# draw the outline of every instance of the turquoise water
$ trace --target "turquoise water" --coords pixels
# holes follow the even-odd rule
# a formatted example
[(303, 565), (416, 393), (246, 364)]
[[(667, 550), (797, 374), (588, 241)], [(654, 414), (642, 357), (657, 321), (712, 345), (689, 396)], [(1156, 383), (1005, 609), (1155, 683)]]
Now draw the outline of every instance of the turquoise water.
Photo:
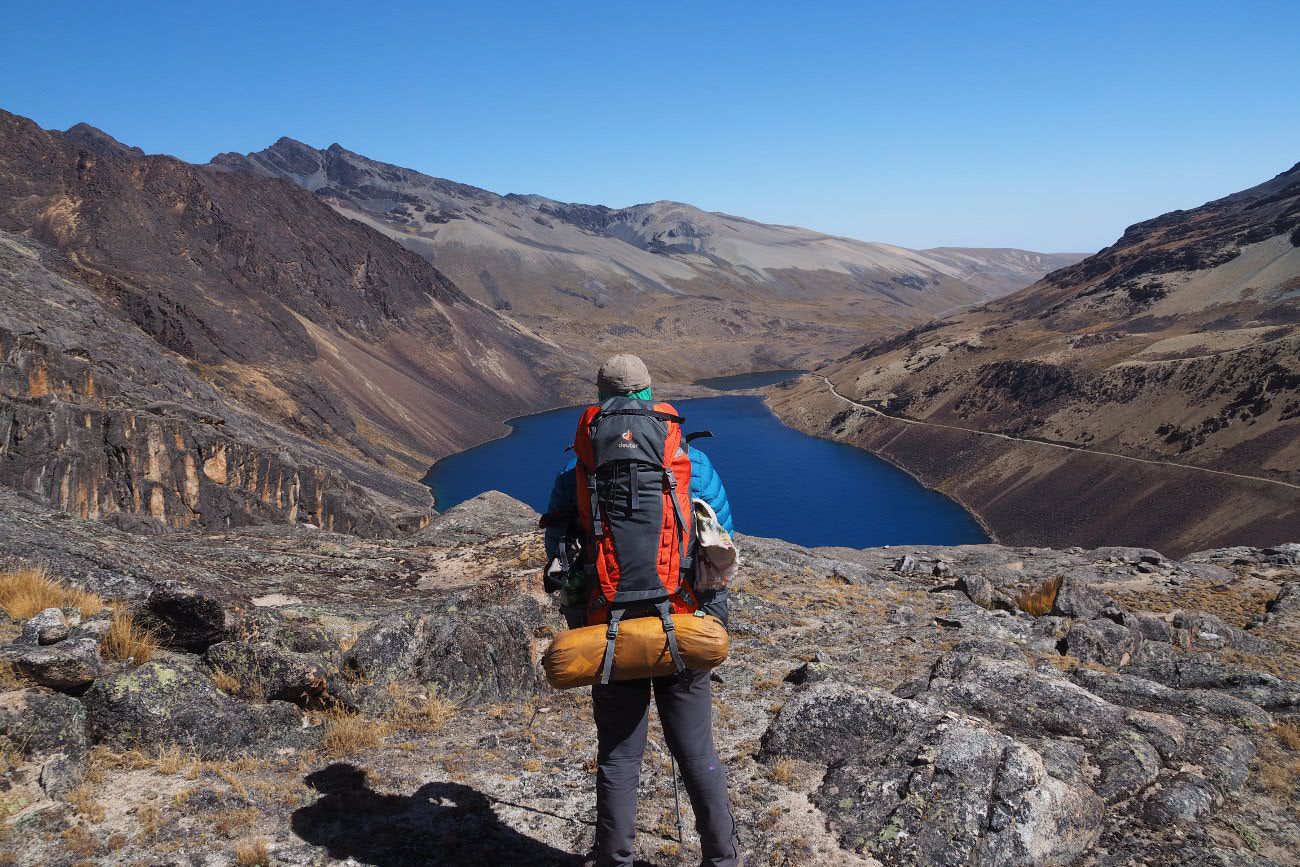
[[(716, 437), (695, 442), (710, 456), (728, 489), (738, 530), (747, 534), (785, 539), (802, 545), (864, 547), (892, 544), (963, 544), (989, 541), (979, 524), (955, 502), (922, 487), (909, 475), (860, 449), (809, 436), (783, 425), (758, 397), (733, 395), (674, 402), (686, 421), (686, 431), (712, 430)], [(488, 490), (500, 490), (544, 512), (553, 479), (568, 459), (580, 408), (569, 408), (510, 420), (512, 434), (437, 462), (426, 479), (440, 511)]]

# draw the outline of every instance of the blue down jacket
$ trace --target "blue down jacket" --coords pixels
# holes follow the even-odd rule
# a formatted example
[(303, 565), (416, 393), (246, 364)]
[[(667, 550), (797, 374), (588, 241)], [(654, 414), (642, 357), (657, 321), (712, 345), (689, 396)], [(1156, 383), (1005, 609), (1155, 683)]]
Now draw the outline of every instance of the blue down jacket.
[[(726, 490), (720, 477), (707, 455), (697, 448), (687, 447), (691, 463), (691, 496), (705, 501), (715, 512), (721, 525), (729, 533), (734, 534), (733, 518)], [(577, 507), (576, 457), (572, 457), (555, 479), (548, 504), (548, 513), (559, 514), (576, 513)], [(553, 556), (554, 552), (548, 543), (548, 556)]]
[[(721, 479), (707, 455), (698, 449), (687, 446), (691, 462), (691, 495), (708, 503), (728, 533), (734, 533), (732, 513), (726, 491)], [(548, 513), (552, 515), (577, 514), (577, 502), (576, 457), (573, 457), (555, 478), (548, 506)], [(703, 610), (719, 618), (725, 626), (729, 624), (729, 606), (728, 591), (723, 589), (715, 592), (701, 592), (697, 594)], [(545, 532), (545, 547), (548, 561), (556, 555), (565, 538), (565, 528), (561, 526), (548, 526)], [(581, 619), (570, 620), (570, 628), (581, 625)]]

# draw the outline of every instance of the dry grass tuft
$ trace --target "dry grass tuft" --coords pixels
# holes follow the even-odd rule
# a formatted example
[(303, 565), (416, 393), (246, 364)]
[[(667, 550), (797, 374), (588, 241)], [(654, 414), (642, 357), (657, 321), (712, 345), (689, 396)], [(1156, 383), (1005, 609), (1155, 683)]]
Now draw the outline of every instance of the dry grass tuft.
[(772, 781), (784, 786), (789, 786), (793, 781), (795, 777), (795, 769), (793, 761), (788, 758), (781, 758), (771, 765), (769, 769), (769, 776)]
[(1063, 576), (1055, 576), (1036, 587), (1025, 590), (1016, 596), (1014, 600), (1019, 610), (1034, 616), (1040, 616), (1048, 614), (1052, 609), (1063, 582)]
[(1292, 752), (1300, 752), (1300, 723), (1290, 722), (1275, 722), (1273, 728), (1275, 734), (1279, 742)]
[(227, 671), (223, 668), (212, 668), (212, 681), (222, 693), (229, 695), (238, 695), (251, 698), (251, 694), (258, 692), (257, 687), (261, 684), (251, 685), (239, 679), (239, 676)]
[(62, 832), (62, 836), (66, 850), (72, 855), (80, 857), (88, 857), (96, 855), (99, 849), (99, 843), (96, 837), (80, 825), (72, 825)]
[(136, 818), (140, 828), (140, 841), (147, 843), (157, 837), (162, 827), (162, 817), (161, 810), (155, 804), (143, 804), (136, 808)]
[(102, 822), (105, 815), (104, 809), (95, 797), (92, 784), (84, 783), (71, 792), (67, 798), (67, 802), (75, 811), (93, 822)]
[(234, 853), (234, 862), (237, 867), (271, 867), (271, 857), (268, 844), (264, 839), (258, 838), (253, 840), (243, 841), (235, 845)]
[(95, 594), (68, 586), (51, 577), (43, 566), (14, 569), (0, 572), (0, 606), (11, 618), (25, 620), (48, 608), (79, 608), (83, 617), (97, 613), (104, 608), (104, 601)]
[(157, 758), (157, 768), (161, 774), (170, 776), (180, 773), (202, 760), (193, 752), (182, 749), (180, 745), (174, 744), (165, 748), (160, 749)]
[(1295, 790), (1300, 784), (1300, 758), (1284, 750), (1281, 745), (1286, 743), (1282, 734), (1275, 731), (1278, 736), (1277, 743), (1266, 740), (1260, 744), (1253, 767), (1259, 784), (1266, 790), (1289, 800), (1293, 798)]
[(239, 831), (252, 827), (260, 816), (259, 811), (253, 807), (235, 808), (219, 811), (212, 816), (212, 827), (219, 833), (226, 836), (230, 836)]
[(6, 736), (0, 736), (0, 773), (5, 773), (20, 766), (26, 759), (22, 744), (16, 743)]
[(400, 693), (395, 685), (390, 685), (390, 692), (395, 700), (394, 707), (384, 718), (390, 730), (405, 730), (428, 733), (440, 731), (454, 716), (457, 710), (457, 704), (443, 696), (436, 686), (430, 686), (427, 693), (417, 696)]
[(159, 649), (156, 632), (138, 621), (132, 612), (122, 605), (114, 604), (109, 630), (101, 642), (101, 649), (108, 658), (131, 661), (137, 665), (149, 662)]
[(349, 713), (345, 709), (336, 707), (325, 712), (325, 730), (322, 740), (322, 748), (330, 758), (340, 758), (379, 747), (387, 735), (391, 733), (391, 725), (387, 721), (373, 719)]

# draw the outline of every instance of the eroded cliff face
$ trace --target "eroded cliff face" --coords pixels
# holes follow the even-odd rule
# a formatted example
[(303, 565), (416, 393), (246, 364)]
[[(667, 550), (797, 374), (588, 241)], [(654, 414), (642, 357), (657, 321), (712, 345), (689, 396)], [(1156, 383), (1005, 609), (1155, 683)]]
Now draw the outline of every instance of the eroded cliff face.
[(261, 522), (303, 522), (366, 535), (394, 533), (400, 525), (422, 525), (430, 511), (427, 489), (281, 429), (242, 409), (195, 373), (196, 366), (153, 343), (82, 283), (54, 270), (61, 262), (48, 248), (0, 232), (0, 293), (8, 303), (0, 312), (0, 482), (83, 517), (103, 519), (140, 530), (192, 527), (212, 529)]
[[(149, 516), (166, 527), (215, 529), (261, 522), (304, 522), (344, 532), (372, 535), (391, 531), (395, 525), (339, 472), (295, 462), (286, 450), (272, 451), (241, 442), (223, 433), (225, 418), (186, 411), (181, 406), (160, 402), (139, 410), (114, 407), (112, 398), (120, 394), (113, 376), (97, 372), (89, 360), (65, 353), (33, 339), (0, 330), (0, 482), (84, 518), (103, 519), (122, 514)], [(131, 521), (130, 526), (147, 528), (147, 524)]]

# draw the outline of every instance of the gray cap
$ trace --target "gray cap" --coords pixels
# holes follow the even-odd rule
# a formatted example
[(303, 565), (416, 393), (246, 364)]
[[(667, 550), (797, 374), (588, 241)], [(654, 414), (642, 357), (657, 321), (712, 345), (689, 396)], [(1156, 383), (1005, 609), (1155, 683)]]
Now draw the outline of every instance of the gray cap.
[(597, 386), (601, 391), (620, 394), (632, 393), (651, 386), (651, 378), (647, 367), (639, 357), (629, 354), (621, 354), (610, 357), (602, 364), (597, 375)]

